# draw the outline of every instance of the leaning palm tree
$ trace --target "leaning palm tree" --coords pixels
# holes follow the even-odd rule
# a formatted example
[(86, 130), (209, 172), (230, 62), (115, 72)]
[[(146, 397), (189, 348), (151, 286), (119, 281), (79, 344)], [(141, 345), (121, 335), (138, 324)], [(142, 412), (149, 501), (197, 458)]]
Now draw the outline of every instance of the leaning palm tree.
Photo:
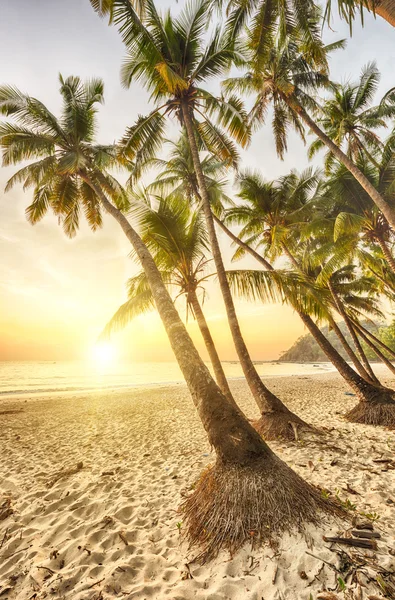
[[(327, 182), (328, 190), (331, 200), (330, 204), (336, 215), (334, 234), (335, 240), (347, 234), (355, 249), (363, 247), (373, 250), (374, 246), (378, 246), (383, 258), (387, 263), (389, 269), (395, 274), (395, 259), (392, 253), (392, 247), (394, 240), (394, 232), (383, 215), (371, 201), (370, 197), (354, 177), (341, 165), (335, 165)], [(393, 205), (395, 197), (394, 190), (395, 154), (392, 148), (393, 144), (392, 139), (377, 157), (377, 165), (371, 165), (369, 159), (361, 156), (358, 161), (358, 166), (373, 183), (383, 196), (387, 202)]]
[[(230, 402), (235, 403), (198, 296), (199, 291), (203, 291), (203, 300), (207, 280), (215, 274), (207, 272), (208, 262), (208, 242), (201, 211), (192, 209), (189, 203), (182, 197), (175, 193), (167, 197), (153, 197), (143, 192), (138, 199), (138, 216), (140, 233), (143, 241), (151, 253), (156, 264), (161, 272), (162, 278), (169, 288), (177, 291), (176, 298), (184, 297), (186, 301), (186, 313), (190, 311), (197, 322), (209, 356), (217, 383), (223, 393)], [(138, 315), (155, 308), (154, 299), (145, 274), (141, 272), (128, 281), (128, 300), (120, 307), (106, 326), (103, 335), (108, 336), (115, 330), (125, 326), (129, 321)]]
[(0, 124), (0, 145), (3, 151), (3, 164), (7, 166), (27, 162), (9, 181), (8, 188), (17, 183), (23, 183), (25, 189), (33, 188), (33, 200), (26, 212), (31, 223), (36, 223), (50, 210), (57, 215), (67, 235), (73, 236), (77, 231), (80, 213), (84, 212), (92, 229), (97, 229), (102, 223), (102, 209), (117, 221), (139, 258), (177, 361), (184, 376), (200, 418), (217, 457), (216, 465), (206, 471), (183, 507), (187, 532), (192, 543), (201, 544), (201, 559), (212, 557), (223, 547), (234, 551), (250, 540), (252, 530), (256, 541), (263, 542), (306, 521), (317, 522), (317, 510), (336, 510), (274, 454), (238, 409), (225, 398), (200, 357), (173, 303), (150, 252), (124, 213), (130, 206), (129, 199), (119, 184), (106, 170), (114, 164), (114, 148), (94, 143), (97, 105), (103, 100), (103, 83), (98, 79), (85, 84), (75, 76), (61, 81), (60, 91), (63, 98), (63, 110), (60, 118), (55, 117), (41, 102), (9, 86), (0, 87), (0, 112), (13, 118)]
[[(330, 139), (356, 164), (360, 158), (366, 157), (379, 170), (379, 164), (376, 155), (383, 150), (384, 144), (375, 130), (386, 128), (388, 119), (393, 116), (393, 107), (387, 105), (384, 101), (375, 106), (372, 105), (380, 80), (380, 74), (376, 65), (373, 61), (364, 67), (358, 83), (354, 84), (348, 83), (336, 86), (321, 106), (321, 115), (316, 122)], [(325, 143), (320, 139), (316, 139), (309, 148), (309, 158), (313, 157), (316, 153), (326, 147)], [(329, 150), (325, 158), (326, 167), (329, 172), (334, 160), (334, 156)]]
[(280, 436), (292, 437), (293, 428), (289, 425), (306, 426), (301, 419), (292, 413), (263, 383), (254, 365), (242, 335), (224, 266), (215, 228), (209, 193), (203, 171), (199, 148), (200, 144), (222, 161), (233, 165), (237, 163), (237, 152), (234, 143), (227, 137), (226, 130), (239, 144), (246, 145), (250, 139), (243, 105), (237, 97), (217, 98), (201, 86), (210, 78), (222, 75), (233, 63), (238, 64), (243, 61), (243, 57), (238, 50), (234, 38), (220, 28), (216, 28), (210, 40), (205, 44), (205, 30), (211, 14), (212, 2), (201, 0), (187, 5), (183, 12), (174, 20), (168, 12), (163, 18), (159, 15), (152, 0), (145, 0), (145, 17), (140, 19), (128, 0), (118, 0), (113, 6), (113, 19), (118, 26), (128, 51), (122, 70), (122, 81), (126, 87), (137, 80), (142, 82), (157, 105), (147, 117), (140, 117), (136, 124), (127, 130), (121, 142), (121, 151), (126, 160), (134, 160), (137, 171), (153, 157), (163, 142), (167, 115), (174, 115), (185, 128), (202, 204), (210, 245), (234, 343), (245, 377), (261, 413), (260, 430), (268, 439)]
[[(272, 123), (277, 151), (281, 158), (287, 149), (287, 134), (290, 127), (294, 128), (304, 139), (304, 129), (305, 125), (324, 144), (333, 155), (353, 175), (383, 214), (390, 225), (395, 229), (395, 210), (351, 159), (326, 133), (311, 115), (319, 113), (319, 105), (313, 97), (318, 88), (330, 86), (327, 75), (319, 69), (314, 69), (305, 58), (298, 44), (290, 41), (275, 45), (263, 64), (259, 56), (252, 58), (249, 69), (244, 76), (229, 79), (224, 82), (224, 88), (229, 93), (239, 92), (256, 96), (251, 113), (252, 124), (257, 127), (265, 122), (269, 105), (273, 104), (273, 118)], [(338, 43), (327, 47), (327, 52), (343, 44)], [(387, 103), (388, 112), (392, 110), (391, 103)]]
[[(295, 303), (291, 295), (288, 300), (325, 354), (345, 380), (355, 392), (360, 402), (348, 415), (349, 420), (371, 424), (384, 425), (393, 424), (395, 417), (395, 404), (392, 390), (375, 384), (364, 370), (358, 375), (331, 344), (311, 317), (315, 316), (329, 321), (336, 332), (338, 328), (332, 314), (333, 304), (330, 299), (330, 292), (321, 287), (317, 289), (315, 281), (317, 273), (311, 273), (311, 258), (312, 248), (303, 244), (301, 239), (293, 240), (291, 225), (297, 224), (298, 228), (303, 215), (308, 215), (309, 204), (307, 201), (314, 178), (304, 176), (299, 186), (296, 174), (283, 178), (277, 184), (277, 191), (274, 185), (266, 182), (257, 174), (248, 173), (239, 177), (240, 195), (245, 203), (228, 211), (228, 222), (242, 225), (241, 238), (244, 242), (236, 256), (248, 252), (269, 272), (275, 271), (270, 261), (277, 258), (283, 253), (287, 257), (295, 269), (306, 278), (306, 296), (311, 298), (311, 310), (308, 304)], [(250, 299), (266, 299), (266, 286), (267, 274), (262, 271), (252, 271), (242, 274), (229, 272), (228, 276), (236, 292)], [(311, 204), (318, 203), (318, 199), (314, 195)], [(317, 250), (314, 254), (318, 264), (319, 256)], [(272, 197), (270, 202), (267, 197), (268, 189)], [(293, 217), (298, 219), (292, 224)], [(304, 250), (304, 256), (299, 255)]]

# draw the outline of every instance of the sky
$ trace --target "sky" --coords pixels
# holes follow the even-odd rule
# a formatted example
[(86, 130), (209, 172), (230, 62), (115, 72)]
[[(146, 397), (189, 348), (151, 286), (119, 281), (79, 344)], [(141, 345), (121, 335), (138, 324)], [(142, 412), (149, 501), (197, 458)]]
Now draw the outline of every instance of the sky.
[[(31, 191), (24, 192), (19, 186), (6, 194), (3, 187), (16, 168), (0, 168), (0, 360), (56, 360), (83, 359), (88, 355), (105, 323), (126, 298), (125, 286), (127, 279), (139, 270), (129, 257), (130, 247), (117, 223), (105, 216), (103, 229), (93, 234), (84, 223), (75, 239), (70, 240), (65, 237), (54, 216), (50, 215), (33, 227), (25, 219), (24, 212), (31, 199)], [(59, 109), (58, 74), (102, 77), (105, 83), (105, 105), (100, 109), (98, 141), (110, 143), (118, 139), (139, 114), (146, 114), (150, 108), (147, 93), (136, 83), (127, 91), (120, 85), (119, 70), (125, 52), (118, 32), (95, 14), (88, 0), (0, 0), (0, 84), (12, 84), (42, 101), (56, 114)], [(393, 68), (395, 61), (394, 29), (382, 19), (367, 15), (364, 29), (357, 23), (346, 50), (334, 54), (331, 60), (331, 77), (339, 82), (357, 78), (363, 65), (375, 59), (382, 74), (380, 91), (384, 92), (394, 85)], [(235, 300), (241, 325), (253, 358), (257, 360), (273, 360), (305, 332), (299, 319), (288, 306), (261, 305)], [(171, 349), (158, 315), (152, 313), (136, 319), (113, 339), (120, 357), (127, 360), (144, 361), (172, 360)], [(301, 170), (309, 164), (302, 142), (294, 135), (290, 136), (289, 149), (284, 161), (277, 159), (269, 126), (264, 128), (255, 135), (249, 148), (241, 153), (243, 166), (258, 170), (266, 177), (271, 179), (295, 169)], [(210, 283), (207, 288), (204, 309), (221, 357), (225, 360), (237, 359), (228, 329), (223, 305), (216, 283)], [(349, 37), (348, 26), (335, 17), (331, 30), (325, 33), (327, 41)], [(207, 358), (196, 324), (189, 319), (188, 328), (202, 355)], [(219, 235), (227, 268), (231, 268), (232, 251), (226, 239)], [(237, 268), (257, 268), (252, 258), (237, 263)], [(182, 1), (173, 4), (172, 10), (179, 11)], [(177, 304), (184, 317), (184, 303)], [(165, 6), (162, 0), (157, 5)]]

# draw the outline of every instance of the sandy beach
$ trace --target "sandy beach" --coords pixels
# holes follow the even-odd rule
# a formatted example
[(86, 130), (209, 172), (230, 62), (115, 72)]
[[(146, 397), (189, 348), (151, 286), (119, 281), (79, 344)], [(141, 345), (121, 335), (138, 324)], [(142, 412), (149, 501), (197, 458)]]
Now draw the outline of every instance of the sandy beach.
[[(291, 443), (272, 442), (271, 447), (306, 480), (349, 502), (351, 517), (370, 522), (380, 536), (377, 551), (349, 548), (323, 541), (322, 536), (345, 532), (345, 523), (323, 522), (321, 528), (308, 528), (305, 536), (296, 533), (281, 540), (279, 549), (246, 547), (232, 558), (222, 553), (210, 564), (197, 565), (183, 538), (183, 526), (176, 509), (204, 467), (215, 460), (185, 385), (47, 397), (3, 399), (0, 404), (0, 600), (19, 600), (53, 598), (80, 600), (98, 600), (110, 598), (192, 600), (305, 600), (345, 598), (384, 598), (388, 590), (377, 583), (377, 574), (395, 571), (395, 431), (347, 423), (341, 416), (357, 402), (336, 373), (322, 375), (286, 377), (267, 380), (268, 385), (299, 415), (316, 426), (325, 428), (323, 437)], [(244, 380), (231, 382), (235, 397), (249, 418), (258, 416)], [(364, 559), (363, 569), (352, 578), (341, 560), (341, 551)]]

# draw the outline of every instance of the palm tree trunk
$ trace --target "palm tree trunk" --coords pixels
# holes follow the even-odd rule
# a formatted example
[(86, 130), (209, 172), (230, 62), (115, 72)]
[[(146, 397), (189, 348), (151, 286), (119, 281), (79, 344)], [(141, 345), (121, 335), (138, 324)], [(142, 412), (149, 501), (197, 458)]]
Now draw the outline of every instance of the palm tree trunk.
[[(309, 316), (305, 314), (295, 307), (295, 309), (302, 321), (323, 351), (341, 375), (354, 391), (360, 401), (358, 405), (346, 415), (349, 420), (362, 423), (377, 425), (395, 425), (395, 403), (392, 390), (372, 384), (361, 377), (353, 370), (322, 333), (319, 328)], [(252, 254), (259, 262), (265, 266), (268, 264), (266, 260), (254, 251)], [(274, 270), (271, 264), (269, 270)], [(239, 238), (235, 238), (236, 244)], [(247, 252), (249, 247), (246, 245)]]
[[(348, 343), (346, 339), (343, 335), (340, 329), (333, 318), (329, 315), (329, 323), (335, 332), (344, 349), (360, 375), (365, 379), (373, 383), (378, 382), (375, 377), (373, 373), (373, 378), (370, 374), (364, 367)], [(282, 243), (283, 250), (295, 268), (299, 270), (303, 273), (302, 267), (290, 251), (286, 244)], [(369, 364), (370, 371), (371, 369)]]
[(376, 236), (376, 238), (379, 244), (385, 258), (392, 272), (395, 274), (395, 260), (387, 244), (384, 239), (380, 236)]
[(356, 326), (358, 329), (359, 334), (361, 337), (365, 342), (373, 351), (376, 355), (387, 367), (395, 376), (395, 368), (394, 366), (389, 360), (377, 347), (358, 326), (357, 324)]
[(234, 403), (229, 403), (220, 390), (198, 353), (184, 325), (164, 284), (159, 271), (149, 251), (137, 233), (123, 214), (107, 198), (99, 186), (86, 175), (84, 179), (97, 195), (106, 211), (118, 222), (136, 252), (149, 282), (158, 312), (164, 325), (174, 353), (185, 379), (211, 444), (215, 449), (218, 457), (224, 462), (234, 462), (243, 464), (255, 456), (271, 456), (271, 451), (251, 426)]
[(215, 382), (199, 355), (176, 310), (153, 259), (140, 237), (125, 217), (107, 198), (99, 186), (86, 177), (85, 181), (92, 187), (105, 209), (119, 224), (135, 250), (146, 275), (159, 313), (170, 341), (175, 356), (184, 376), (211, 445), (215, 448), (217, 459), (215, 465), (206, 469), (201, 475), (192, 493), (181, 506), (181, 512), (190, 544), (200, 547), (200, 553), (195, 559), (204, 562), (216, 556), (221, 549), (234, 552), (251, 540), (251, 527), (258, 543), (271, 542), (274, 536), (299, 528), (304, 522), (319, 523), (318, 511), (335, 513), (340, 511), (332, 504), (323, 499), (319, 491), (308, 484), (274, 454), (236, 405), (228, 401)]
[(372, 383), (374, 383), (371, 379), (356, 355), (348, 343), (340, 328), (332, 317), (329, 318), (329, 323), (332, 328), (337, 336), (343, 347), (357, 371), (363, 378)]
[(289, 98), (284, 98), (292, 109), (296, 110), (299, 115), (311, 130), (328, 148), (333, 154), (352, 174), (383, 214), (390, 226), (395, 230), (395, 211), (384, 199), (381, 195), (362, 172), (344, 152), (328, 137), (308, 114), (304, 108), (295, 100), (290, 101)]
[(255, 258), (262, 264), (266, 267), (267, 270), (275, 270), (272, 266), (264, 257), (259, 254), (251, 247), (233, 233), (217, 216), (213, 214), (213, 218), (215, 222), (226, 234), (232, 241), (238, 245), (246, 250), (249, 254)]
[(395, 0), (376, 0), (374, 4), (374, 9), (375, 13), (379, 15), (383, 18), (390, 24), (395, 28)]
[(394, 358), (395, 358), (395, 352), (370, 331), (362, 325), (363, 324), (358, 323), (358, 329), (363, 331), (367, 336), (373, 340), (374, 340), (375, 344), (380, 346), (388, 353)]
[(334, 301), (336, 307), (339, 313), (343, 319), (346, 326), (354, 343), (356, 349), (361, 359), (363, 365), (365, 369), (369, 375), (371, 381), (377, 384), (381, 383), (380, 382), (375, 375), (367, 358), (356, 334), (353, 326), (344, 308), (342, 303), (339, 298), (330, 280), (328, 282), (328, 288), (331, 294)]
[[(194, 128), (188, 104), (183, 102), (181, 106), (183, 118), (191, 150), (191, 154), (202, 200), (211, 249), (222, 294), (227, 314), (228, 321), (234, 343), (244, 375), (262, 416), (258, 426), (260, 432), (268, 439), (281, 436), (289, 438), (293, 436), (293, 430), (289, 423), (293, 422), (298, 425), (306, 426), (297, 416), (292, 414), (287, 408), (263, 383), (252, 361), (242, 335), (228, 281), (215, 229), (214, 222), (204, 176), (201, 166)], [(267, 426), (263, 423), (267, 420)]]
[(202, 309), (195, 290), (193, 290), (188, 292), (188, 300), (191, 304), (198, 325), (213, 367), (215, 378), (219, 387), (228, 400), (230, 402), (236, 404), (230, 390), (228, 382), (219, 357), (210, 331)]

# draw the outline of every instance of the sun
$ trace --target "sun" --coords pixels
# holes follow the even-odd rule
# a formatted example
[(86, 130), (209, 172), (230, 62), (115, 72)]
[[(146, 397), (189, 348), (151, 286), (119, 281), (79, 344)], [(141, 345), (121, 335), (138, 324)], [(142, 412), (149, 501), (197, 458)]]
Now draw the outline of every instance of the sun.
[(109, 342), (98, 342), (93, 346), (92, 351), (92, 358), (96, 365), (103, 367), (110, 366), (115, 362), (117, 353), (114, 345)]

